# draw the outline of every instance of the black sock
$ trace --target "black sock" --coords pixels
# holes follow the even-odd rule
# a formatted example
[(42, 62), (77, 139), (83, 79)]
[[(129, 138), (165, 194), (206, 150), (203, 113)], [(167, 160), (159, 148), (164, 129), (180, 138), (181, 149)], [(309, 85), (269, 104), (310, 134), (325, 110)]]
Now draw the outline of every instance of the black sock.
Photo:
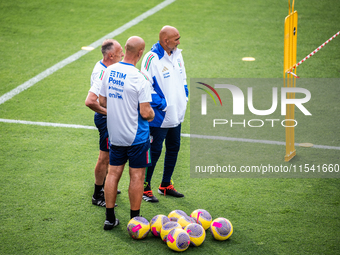
[(148, 182), (144, 182), (144, 191), (150, 191), (151, 189), (151, 187)]
[(166, 187), (170, 185), (170, 182), (162, 182), (161, 185), (161, 187)]
[(96, 198), (98, 194), (102, 191), (103, 187), (103, 185), (96, 185), (95, 183), (95, 188), (94, 195)]
[(139, 216), (140, 212), (140, 210), (130, 210), (130, 215), (131, 219), (137, 216)]
[(107, 220), (111, 223), (115, 223), (116, 218), (115, 215), (114, 208), (106, 208), (106, 220)]

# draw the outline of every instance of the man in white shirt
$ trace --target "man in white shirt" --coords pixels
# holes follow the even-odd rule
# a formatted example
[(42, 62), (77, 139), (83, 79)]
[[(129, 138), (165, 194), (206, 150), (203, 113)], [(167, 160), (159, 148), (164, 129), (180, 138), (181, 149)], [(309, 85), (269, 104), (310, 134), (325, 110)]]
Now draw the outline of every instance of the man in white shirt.
[(144, 188), (143, 199), (148, 202), (158, 202), (158, 200), (153, 194), (151, 188), (151, 180), (154, 169), (162, 151), (163, 140), (165, 140), (166, 151), (165, 156), (162, 181), (158, 189), (158, 193), (165, 195), (170, 195), (176, 197), (184, 197), (184, 195), (178, 192), (174, 187), (171, 179), (177, 160), (180, 144), (181, 124), (184, 120), (189, 91), (187, 87), (185, 66), (181, 52), (177, 47), (180, 43), (180, 35), (176, 27), (164, 26), (159, 33), (159, 41), (153, 45), (151, 51), (146, 53), (142, 62), (141, 71), (147, 75), (152, 82), (153, 89), (151, 105), (155, 112), (155, 118), (150, 124), (151, 154), (152, 166), (147, 169)]
[(117, 189), (118, 184), (126, 163), (129, 159), (130, 186), (129, 184), (130, 216), (132, 218), (140, 215), (140, 209), (144, 187), (145, 168), (151, 166), (150, 153), (149, 126), (148, 121), (152, 121), (154, 117), (154, 112), (150, 104), (152, 100), (151, 95), (151, 84), (147, 78), (135, 66), (142, 56), (144, 51), (145, 45), (144, 40), (136, 35), (128, 39), (125, 46), (126, 53), (122, 62), (117, 63), (107, 68), (107, 70), (104, 76), (99, 98), (100, 105), (107, 109), (107, 124), (110, 142), (110, 163), (104, 190), (106, 205), (106, 219), (104, 225), (104, 230), (110, 230), (119, 224), (119, 220), (115, 217), (114, 207), (116, 199)]
[(91, 77), (91, 86), (84, 104), (95, 112), (94, 119), (95, 124), (99, 132), (99, 156), (94, 170), (95, 180), (95, 186), (92, 198), (92, 204), (105, 207), (105, 201), (103, 187), (109, 164), (109, 156), (108, 135), (106, 117), (107, 112), (106, 109), (99, 105), (98, 99), (103, 77), (107, 67), (120, 61), (124, 55), (121, 45), (115, 39), (106, 39), (102, 44), (101, 50), (103, 57), (103, 59), (97, 62), (93, 70)]

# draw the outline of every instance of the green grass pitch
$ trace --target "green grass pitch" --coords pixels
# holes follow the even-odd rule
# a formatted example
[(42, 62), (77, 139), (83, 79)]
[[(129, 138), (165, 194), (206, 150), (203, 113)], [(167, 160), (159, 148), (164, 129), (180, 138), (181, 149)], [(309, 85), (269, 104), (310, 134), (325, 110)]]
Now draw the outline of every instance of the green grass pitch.
[[(105, 209), (91, 205), (94, 180), (93, 171), (98, 155), (98, 135), (96, 130), (16, 124), (0, 122), (0, 254), (174, 254), (163, 242), (150, 234), (146, 239), (137, 241), (130, 238), (126, 230), (129, 219), (128, 172), (124, 172), (118, 188), (123, 192), (118, 196), (116, 214), (122, 224), (112, 231), (104, 232)], [(154, 204), (142, 202), (141, 214), (149, 220), (157, 214), (167, 214), (176, 208), (189, 214), (196, 209), (203, 208), (210, 212), (213, 218), (226, 217), (233, 223), (234, 232), (230, 239), (223, 242), (215, 241), (209, 232), (202, 246), (188, 249), (185, 254), (340, 254), (340, 180), (335, 178), (233, 178), (190, 178), (190, 138), (182, 137), (181, 150), (173, 178), (176, 188), (186, 195), (180, 199), (156, 195), (161, 202)], [(274, 1), (178, 0), (115, 37), (123, 46), (129, 36), (138, 35), (145, 39), (147, 51), (157, 41), (160, 28), (167, 24), (177, 27), (181, 35), (181, 44), (189, 83), (191, 78), (283, 78), (283, 37), (284, 19), (288, 14), (288, 0)], [(162, 0), (118, 0), (78, 1), (39, 0), (25, 1), (0, 1), (0, 97), (47, 69), (162, 2)], [(0, 105), (0, 119), (5, 119), (93, 126), (93, 113), (84, 104), (90, 84), (90, 76), (95, 63), (101, 58), (101, 51), (97, 48)], [(295, 9), (299, 12), (297, 60), (301, 60), (338, 31), (340, 22), (338, 0), (295, 0)], [(312, 98), (309, 106), (314, 116), (303, 121), (296, 131), (296, 140), (321, 145), (340, 147), (338, 86), (325, 87), (311, 87)], [(340, 38), (336, 38), (296, 70), (301, 78), (340, 78)], [(284, 146), (230, 142), (224, 142), (230, 152), (229, 157), (240, 164), (245, 161), (258, 164), (266, 160), (278, 165), (283, 164)], [(298, 147), (294, 164), (318, 163), (340, 164), (340, 151)], [(238, 130), (226, 136), (242, 138), (284, 141), (284, 132), (271, 132), (264, 128), (249, 132)], [(161, 178), (163, 161), (161, 157), (153, 177), (153, 190), (155, 194)], [(181, 133), (190, 134), (190, 106)], [(242, 57), (255, 57), (255, 62), (242, 62)]]

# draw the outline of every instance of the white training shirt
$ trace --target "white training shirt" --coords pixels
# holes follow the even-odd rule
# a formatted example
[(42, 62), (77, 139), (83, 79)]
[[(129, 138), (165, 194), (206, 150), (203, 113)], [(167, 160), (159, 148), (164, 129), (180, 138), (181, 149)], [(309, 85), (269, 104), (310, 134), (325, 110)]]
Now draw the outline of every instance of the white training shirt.
[(142, 118), (139, 111), (139, 103), (151, 102), (151, 84), (141, 72), (131, 64), (120, 62), (108, 67), (105, 73), (100, 91), (100, 95), (107, 98), (107, 127), (111, 144), (118, 146), (129, 146), (143, 143), (149, 141), (149, 125), (148, 121)]
[(97, 97), (99, 97), (99, 93), (102, 85), (102, 80), (104, 76), (104, 74), (107, 68), (102, 62), (103, 61), (98, 61), (95, 66), (91, 75), (91, 87), (89, 91), (97, 95)]

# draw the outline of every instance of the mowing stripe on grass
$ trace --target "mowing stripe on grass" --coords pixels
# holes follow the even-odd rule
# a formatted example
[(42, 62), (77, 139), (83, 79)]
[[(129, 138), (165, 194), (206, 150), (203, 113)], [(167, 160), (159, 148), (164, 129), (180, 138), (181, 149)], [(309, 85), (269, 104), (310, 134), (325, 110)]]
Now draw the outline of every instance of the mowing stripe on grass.
[[(240, 142), (255, 143), (266, 144), (277, 145), (281, 145), (285, 146), (285, 142), (265, 140), (250, 139), (242, 138), (225, 137), (219, 136), (195, 135), (197, 134), (183, 134), (182, 132), (181, 136), (183, 137), (192, 138), (205, 139), (216, 140), (233, 141)], [(46, 122), (42, 122), (24, 121), (20, 120), (2, 119), (0, 117), (0, 122), (7, 123), (23, 124), (30, 125), (48, 126), (55, 127), (73, 128), (80, 129), (88, 129), (97, 130), (97, 128), (93, 126), (89, 126), (70, 124), (52, 123)], [(312, 145), (314, 146), (310, 148), (326, 149), (335, 150), (340, 150), (340, 147), (333, 146), (319, 145)], [(295, 146), (299, 146), (299, 143), (295, 143)]]
[[(12, 98), (23, 91), (31, 87), (40, 81), (67, 65), (75, 61), (90, 51), (81, 50), (76, 53), (58, 63), (42, 72), (9, 92), (6, 93), (0, 97), (0, 105)], [(133, 26), (139, 23), (143, 20), (159, 11), (175, 1), (176, 0), (166, 0), (153, 8), (149, 10), (127, 23), (110, 33), (101, 38), (88, 46), (91, 47), (96, 48), (101, 45), (104, 40), (108, 38), (113, 38), (118, 35), (122, 33)]]

